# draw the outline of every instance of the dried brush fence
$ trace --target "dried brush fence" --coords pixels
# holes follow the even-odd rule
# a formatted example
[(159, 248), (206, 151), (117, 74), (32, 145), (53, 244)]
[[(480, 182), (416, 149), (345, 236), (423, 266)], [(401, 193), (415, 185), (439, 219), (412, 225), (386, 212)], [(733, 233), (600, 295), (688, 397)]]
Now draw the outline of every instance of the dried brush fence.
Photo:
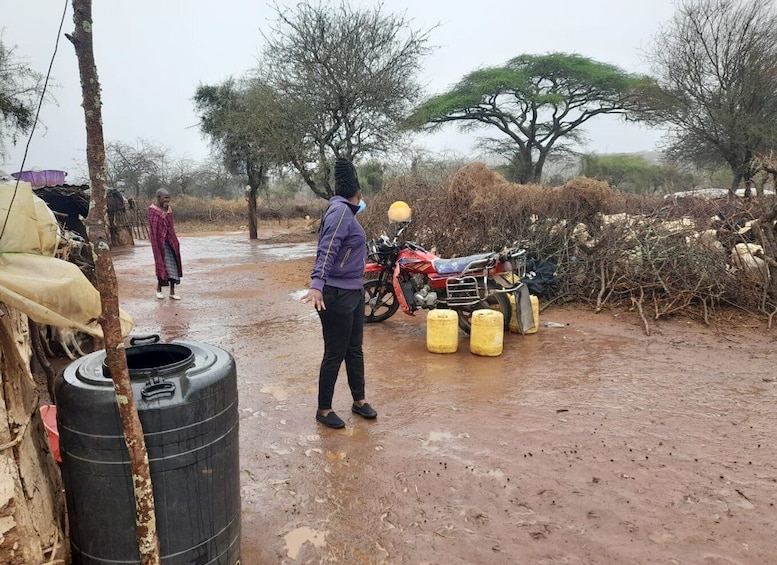
[(560, 187), (512, 184), (481, 164), (477, 163), (462, 169), (447, 182), (433, 183), (410, 177), (397, 178), (372, 199), (362, 222), (369, 237), (391, 232), (384, 213), (392, 201), (403, 200), (413, 208), (413, 222), (404, 235), (444, 257), (468, 254), (517, 244), (527, 248), (530, 257), (555, 262), (560, 284), (544, 306), (554, 302), (583, 302), (600, 311), (609, 306), (637, 310), (649, 334), (651, 320), (681, 314), (710, 323), (739, 313), (767, 320), (770, 328), (777, 309), (777, 246), (775, 242), (775, 198), (769, 196), (735, 200), (675, 199), (619, 193), (610, 189), (606, 183), (584, 178), (575, 179)]
[[(234, 226), (247, 225), (248, 204), (246, 200), (230, 200), (219, 198), (199, 198), (188, 196), (175, 196), (171, 201), (176, 223), (190, 223), (211, 226), (215, 229), (224, 226)], [(283, 199), (259, 200), (257, 208), (257, 219), (265, 221), (276, 221), (280, 222), (308, 217), (313, 218), (321, 214), (326, 205), (325, 201), (317, 198), (312, 200), (300, 199)], [(147, 200), (138, 203), (138, 211), (144, 215), (152, 200)]]

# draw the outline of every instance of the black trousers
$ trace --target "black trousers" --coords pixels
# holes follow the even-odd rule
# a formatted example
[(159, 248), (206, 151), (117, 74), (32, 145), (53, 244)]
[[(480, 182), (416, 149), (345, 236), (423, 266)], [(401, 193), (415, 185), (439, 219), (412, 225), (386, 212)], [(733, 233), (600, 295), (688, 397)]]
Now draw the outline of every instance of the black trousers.
[(324, 286), (322, 294), (326, 309), (318, 312), (321, 322), (324, 341), (324, 353), (319, 376), (318, 409), (323, 410), (331, 409), (335, 386), (341, 364), (345, 361), (347, 377), (352, 397), (355, 402), (365, 399), (364, 360), (363, 356), (364, 298), (363, 290), (346, 290), (328, 286)]

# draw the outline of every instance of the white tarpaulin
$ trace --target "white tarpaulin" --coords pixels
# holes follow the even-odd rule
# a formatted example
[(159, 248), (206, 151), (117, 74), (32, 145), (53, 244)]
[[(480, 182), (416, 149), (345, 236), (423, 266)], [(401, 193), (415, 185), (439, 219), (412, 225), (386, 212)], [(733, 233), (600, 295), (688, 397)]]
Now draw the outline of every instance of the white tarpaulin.
[[(53, 257), (59, 237), (55, 218), (43, 201), (35, 196), (29, 183), (20, 182), (17, 187), (15, 182), (0, 183), (0, 301), (26, 314), (34, 321), (55, 326), (72, 328), (102, 338), (102, 330), (96, 322), (101, 313), (101, 305), (99, 293), (77, 266), (69, 262)], [(133, 327), (131, 318), (121, 310), (122, 335), (127, 335)]]

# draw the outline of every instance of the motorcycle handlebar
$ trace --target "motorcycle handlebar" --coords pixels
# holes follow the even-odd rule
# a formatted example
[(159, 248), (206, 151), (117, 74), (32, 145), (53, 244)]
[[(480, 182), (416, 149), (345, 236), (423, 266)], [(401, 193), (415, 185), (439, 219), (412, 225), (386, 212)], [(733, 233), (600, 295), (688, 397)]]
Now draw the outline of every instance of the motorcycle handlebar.
[(405, 241), (404, 246), (412, 250), (416, 251), (427, 252), (427, 250), (421, 246), (414, 242), (410, 241)]

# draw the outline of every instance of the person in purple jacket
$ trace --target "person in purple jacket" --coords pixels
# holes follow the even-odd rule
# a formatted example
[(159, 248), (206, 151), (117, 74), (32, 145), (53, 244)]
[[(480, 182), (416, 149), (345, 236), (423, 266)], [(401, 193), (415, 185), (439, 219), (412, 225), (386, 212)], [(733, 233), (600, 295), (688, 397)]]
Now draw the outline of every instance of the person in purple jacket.
[(315, 265), (311, 275), (312, 283), (302, 302), (312, 302), (321, 320), (324, 343), (324, 352), (319, 375), (318, 408), (315, 419), (326, 426), (337, 429), (345, 427), (345, 423), (332, 409), (332, 401), (340, 367), (344, 361), (353, 402), (351, 411), (366, 419), (376, 419), (377, 413), (365, 400), (365, 387), (363, 351), (364, 303), (363, 276), (367, 257), (365, 233), (355, 216), (365, 206), (355, 168), (351, 162), (343, 158), (337, 158), (334, 170), (335, 192), (321, 221)]

